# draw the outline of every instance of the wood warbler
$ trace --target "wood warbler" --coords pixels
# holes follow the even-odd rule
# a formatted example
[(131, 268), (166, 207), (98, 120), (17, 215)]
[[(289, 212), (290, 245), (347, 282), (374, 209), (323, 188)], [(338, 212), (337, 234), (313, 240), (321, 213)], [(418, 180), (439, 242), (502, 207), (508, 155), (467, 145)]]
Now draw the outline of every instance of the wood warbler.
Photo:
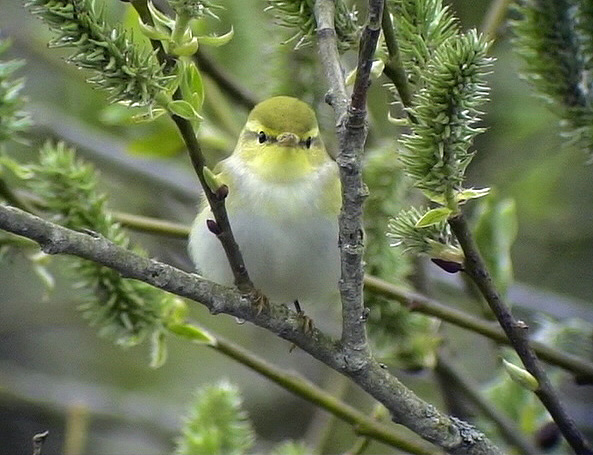
[[(302, 303), (326, 303), (338, 301), (338, 281), (340, 273), (340, 263), (338, 245), (338, 215), (341, 204), (341, 193), (337, 165), (327, 153), (321, 138), (315, 114), (309, 105), (293, 97), (277, 96), (257, 104), (250, 113), (232, 155), (219, 163), (215, 169), (218, 179), (229, 187), (226, 206), (232, 229), (255, 287), (270, 299), (280, 303), (291, 303), (297, 300)], [(214, 219), (208, 205), (204, 202), (190, 232), (189, 252), (199, 272), (206, 278), (224, 285), (233, 285), (233, 276), (220, 241), (208, 230), (207, 219)]]

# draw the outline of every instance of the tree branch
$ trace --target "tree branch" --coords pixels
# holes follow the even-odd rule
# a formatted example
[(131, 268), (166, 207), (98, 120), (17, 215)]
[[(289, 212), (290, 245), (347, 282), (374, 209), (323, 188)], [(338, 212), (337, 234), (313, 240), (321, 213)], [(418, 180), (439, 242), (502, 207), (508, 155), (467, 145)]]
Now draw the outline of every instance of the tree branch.
[[(412, 311), (434, 317), (488, 338), (498, 343), (509, 345), (510, 341), (500, 327), (491, 322), (446, 305), (423, 295), (388, 282), (375, 276), (365, 275), (365, 290), (402, 304)], [(589, 384), (593, 383), (593, 363), (585, 359), (559, 350), (543, 343), (531, 340), (530, 344), (540, 359), (548, 363), (564, 369), (574, 374), (577, 382)], [(122, 212), (112, 211), (112, 215), (117, 222), (128, 228), (143, 232), (181, 239), (187, 239), (191, 228), (186, 225), (160, 219)], [(35, 202), (28, 198), (19, 198), (28, 205)], [(36, 211), (27, 210), (32, 214)], [(36, 245), (27, 243), (26, 246)]]
[(234, 102), (242, 105), (250, 111), (258, 102), (255, 96), (248, 90), (232, 78), (211, 58), (200, 49), (194, 57), (200, 70), (211, 78)]
[(549, 380), (546, 373), (529, 343), (527, 335), (528, 327), (523, 321), (516, 320), (512, 315), (509, 308), (503, 300), (494, 285), (473, 238), (470, 229), (464, 216), (461, 214), (449, 219), (449, 223), (465, 254), (464, 270), (478, 287), (508, 338), (513, 349), (517, 352), (527, 371), (535, 377), (539, 384), (535, 393), (551, 415), (560, 430), (577, 455), (592, 455), (593, 451), (564, 408)]
[(334, 21), (335, 13), (335, 3), (331, 0), (317, 0), (314, 5), (314, 9), (317, 25), (317, 33), (318, 47), (321, 63), (326, 75), (326, 79), (329, 83), (329, 89), (325, 99), (328, 104), (334, 108), (337, 128), (341, 125), (347, 112), (348, 102), (343, 69), (340, 63), (340, 58), (337, 43), (337, 38)]
[(36, 241), (46, 254), (69, 254), (90, 260), (118, 271), (122, 276), (140, 280), (164, 290), (200, 303), (206, 306), (212, 314), (225, 313), (251, 322), (272, 332), (296, 345), (330, 367), (347, 376), (387, 408), (396, 422), (406, 426), (424, 438), (454, 455), (492, 455), (501, 453), (484, 435), (463, 421), (443, 415), (432, 406), (416, 396), (387, 371), (384, 366), (369, 357), (366, 367), (362, 370), (349, 363), (349, 359), (341, 345), (315, 328), (310, 333), (304, 333), (300, 317), (285, 306), (272, 303), (261, 312), (254, 311), (253, 299), (240, 293), (235, 289), (222, 286), (163, 263), (142, 257), (115, 245), (104, 238), (73, 231), (49, 222), (16, 208), (0, 205), (0, 228)]
[[(342, 304), (342, 344), (354, 354), (364, 354), (355, 361), (361, 362), (361, 367), (369, 356), (364, 314), (363, 293), (363, 281), (364, 277), (363, 262), (364, 249), (363, 236), (362, 205), (369, 192), (362, 181), (362, 159), (367, 135), (366, 114), (366, 103), (372, 63), (381, 28), (381, 19), (384, 0), (369, 0), (368, 22), (361, 36), (356, 75), (351, 100), (347, 109), (343, 125), (338, 125), (339, 150), (337, 157), (342, 188), (342, 206), (339, 217), (339, 243), (341, 254), (341, 270), (340, 289)], [(337, 91), (341, 81), (330, 80), (330, 85)], [(339, 120), (340, 113), (336, 110), (336, 119)], [(333, 58), (338, 54), (332, 52)]]
[[(449, 306), (418, 293), (371, 275), (364, 275), (365, 290), (402, 304), (412, 311), (434, 317), (488, 338), (498, 343), (509, 345), (510, 341), (500, 327), (489, 321)], [(593, 363), (583, 358), (562, 351), (538, 341), (531, 340), (530, 344), (538, 356), (544, 361), (573, 373), (577, 382), (589, 384), (593, 383)], [(184, 225), (154, 218), (120, 212), (111, 212), (116, 221), (129, 228), (144, 232), (184, 239), (189, 235), (190, 227)]]
[(440, 351), (435, 369), (443, 375), (448, 384), (452, 385), (460, 389), (463, 396), (469, 400), (482, 414), (495, 423), (501, 434), (510, 444), (515, 446), (520, 450), (522, 455), (538, 455), (540, 452), (525, 436), (517, 427), (517, 424), (484, 397), (478, 386), (471, 381), (467, 375), (461, 373), (445, 353)]
[[(450, 307), (430, 298), (387, 282), (379, 278), (367, 275), (365, 279), (365, 289), (386, 298), (395, 300), (406, 306), (409, 310), (435, 317), (441, 320), (482, 335), (496, 342), (509, 345), (510, 341), (500, 327), (496, 326), (491, 322)], [(593, 364), (585, 359), (569, 354), (539, 342), (531, 341), (532, 347), (542, 359), (549, 363), (563, 368), (573, 373), (576, 378), (588, 383), (593, 380)]]
[(353, 426), (355, 432), (359, 435), (379, 441), (413, 454), (438, 455), (439, 451), (433, 446), (413, 440), (406, 434), (395, 428), (391, 428), (366, 415), (331, 395), (313, 383), (298, 374), (287, 371), (269, 363), (243, 348), (215, 334), (216, 342), (210, 347), (235, 360), (264, 376), (294, 394), (309, 401)]
[[(193, 166), (210, 207), (216, 224), (216, 234), (224, 250), (233, 274), (235, 284), (243, 294), (254, 292), (254, 287), (250, 278), (238, 245), (233, 234), (226, 210), (224, 192), (216, 192), (208, 186), (204, 175), (205, 159), (203, 155), (192, 124), (189, 120), (171, 113), (172, 119), (178, 128), (187, 148)], [(133, 0), (132, 4), (143, 21), (148, 24), (153, 25), (153, 21), (147, 7), (147, 0)], [(151, 40), (152, 46), (157, 52), (157, 57), (161, 64), (172, 65), (172, 59), (165, 53), (162, 45), (159, 41)], [(173, 99), (181, 99), (181, 92), (179, 87), (173, 95)]]

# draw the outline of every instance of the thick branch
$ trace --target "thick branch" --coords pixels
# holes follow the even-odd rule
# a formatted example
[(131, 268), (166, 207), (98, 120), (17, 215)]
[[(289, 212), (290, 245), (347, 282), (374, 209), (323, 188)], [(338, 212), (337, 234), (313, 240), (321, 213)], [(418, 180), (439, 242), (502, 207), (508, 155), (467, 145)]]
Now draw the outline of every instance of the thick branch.
[(499, 450), (482, 434), (466, 423), (442, 414), (416, 396), (387, 371), (383, 366), (371, 358), (363, 371), (352, 370), (344, 351), (339, 344), (316, 329), (306, 333), (302, 330), (302, 321), (298, 315), (283, 305), (271, 304), (259, 313), (254, 310), (253, 302), (235, 289), (224, 287), (163, 263), (142, 257), (115, 245), (103, 238), (73, 231), (54, 224), (15, 208), (0, 205), (0, 228), (36, 241), (47, 254), (69, 254), (90, 260), (118, 271), (125, 277), (141, 280), (161, 289), (203, 304), (214, 314), (223, 313), (244, 319), (264, 328), (293, 343), (330, 367), (348, 376), (364, 390), (384, 405), (390, 412), (395, 421), (406, 426), (424, 438), (452, 454), (483, 455), (500, 454)]
[[(363, 281), (364, 277), (363, 262), (364, 253), (362, 207), (368, 191), (362, 180), (362, 160), (367, 133), (366, 116), (366, 103), (372, 63), (380, 31), (383, 4), (383, 0), (371, 0), (369, 4), (368, 23), (361, 36), (356, 75), (350, 103), (347, 110), (344, 124), (338, 126), (339, 151), (337, 157), (342, 188), (342, 206), (339, 218), (339, 244), (341, 252), (341, 270), (340, 291), (342, 299), (342, 341), (345, 347), (350, 350), (362, 367), (369, 357), (364, 314), (363, 295)], [(334, 81), (330, 81), (330, 85), (339, 85)], [(340, 115), (336, 109), (336, 119)]]
[[(509, 340), (500, 327), (489, 321), (451, 307), (403, 287), (388, 282), (375, 276), (365, 275), (365, 290), (398, 302), (405, 306), (411, 311), (435, 317), (449, 323), (468, 330), (502, 344), (510, 344)], [(593, 363), (585, 359), (559, 350), (543, 343), (531, 340), (531, 345), (538, 357), (548, 363), (562, 368), (574, 374), (578, 383), (589, 384), (593, 383)], [(186, 239), (189, 234), (189, 226), (153, 218), (120, 212), (111, 212), (115, 220), (128, 228), (174, 238)]]
[(314, 9), (317, 25), (317, 36), (320, 59), (326, 75), (326, 79), (329, 84), (329, 90), (326, 96), (326, 102), (334, 108), (337, 126), (341, 124), (346, 114), (348, 103), (343, 69), (340, 63), (340, 58), (337, 43), (337, 37), (334, 24), (335, 10), (335, 4), (333, 0), (316, 0)]
[(511, 345), (518, 354), (526, 369), (537, 379), (539, 386), (535, 393), (544, 405), (577, 455), (593, 455), (593, 451), (568, 414), (560, 401), (535, 353), (529, 344), (527, 335), (528, 327), (524, 322), (516, 320), (512, 315), (509, 308), (503, 300), (494, 285), (473, 238), (465, 217), (461, 214), (448, 221), (465, 254), (465, 271), (478, 287), (500, 324), (509, 339)]

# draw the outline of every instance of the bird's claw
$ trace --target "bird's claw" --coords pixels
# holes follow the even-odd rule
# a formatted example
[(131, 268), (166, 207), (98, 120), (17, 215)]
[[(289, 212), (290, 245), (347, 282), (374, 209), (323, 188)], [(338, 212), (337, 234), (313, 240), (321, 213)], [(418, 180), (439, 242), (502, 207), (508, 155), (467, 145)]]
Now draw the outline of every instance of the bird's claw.
[(269, 300), (259, 289), (254, 289), (249, 293), (249, 297), (255, 310), (256, 310), (256, 315), (259, 316), (263, 310), (269, 306)]
[(301, 328), (306, 335), (312, 334), (314, 327), (313, 319), (306, 315), (302, 309), (298, 300), (294, 300), (294, 305), (297, 312), (297, 317), (299, 320)]

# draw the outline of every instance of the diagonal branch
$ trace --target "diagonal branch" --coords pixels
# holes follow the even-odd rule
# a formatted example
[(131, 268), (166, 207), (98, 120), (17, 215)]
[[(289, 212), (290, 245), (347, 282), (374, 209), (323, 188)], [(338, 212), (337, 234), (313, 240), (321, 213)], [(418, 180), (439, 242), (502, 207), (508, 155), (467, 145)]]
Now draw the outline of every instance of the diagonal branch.
[[(365, 280), (365, 289), (376, 294), (399, 302), (410, 310), (431, 316), (481, 335), (499, 343), (510, 345), (510, 341), (501, 328), (490, 321), (480, 318), (427, 297), (423, 295), (392, 284), (374, 276), (366, 275)], [(577, 381), (590, 384), (593, 380), (593, 363), (577, 356), (561, 351), (543, 343), (531, 340), (531, 345), (541, 359), (549, 363), (560, 367), (574, 374)]]
[[(206, 181), (204, 173), (206, 165), (205, 160), (192, 123), (188, 120), (175, 114), (170, 115), (176, 125), (186, 145), (193, 166), (205, 196), (208, 202), (215, 220), (212, 230), (220, 241), (227, 258), (234, 277), (235, 285), (245, 294), (253, 292), (254, 288), (237, 242), (232, 231), (225, 205), (226, 191), (216, 191), (210, 188)], [(153, 20), (147, 6), (147, 0), (133, 0), (132, 4), (144, 23), (153, 25)], [(157, 58), (162, 65), (173, 66), (171, 57), (166, 54), (162, 45), (159, 41), (151, 40), (151, 44), (156, 51)], [(179, 87), (173, 95), (173, 99), (181, 99), (181, 92)]]
[(215, 334), (216, 341), (209, 346), (213, 349), (237, 361), (260, 374), (296, 395), (307, 400), (353, 426), (356, 433), (361, 436), (379, 441), (410, 453), (424, 455), (438, 455), (438, 449), (428, 444), (416, 441), (398, 428), (390, 427), (361, 412), (342, 401), (300, 375), (276, 366), (260, 358), (253, 353)]
[(502, 411), (497, 408), (495, 404), (488, 400), (477, 385), (465, 374), (457, 368), (447, 354), (441, 351), (438, 357), (438, 361), (436, 367), (436, 371), (441, 373), (447, 384), (459, 388), (463, 397), (473, 404), (480, 412), (494, 423), (502, 436), (512, 445), (519, 449), (522, 455), (538, 455), (539, 451), (520, 429), (512, 419)]
[(423, 401), (394, 377), (380, 364), (370, 357), (362, 371), (349, 363), (340, 344), (316, 329), (304, 334), (300, 316), (285, 306), (271, 303), (266, 311), (258, 314), (253, 311), (253, 300), (235, 289), (222, 286), (163, 263), (139, 256), (104, 239), (87, 233), (76, 232), (44, 220), (19, 209), (0, 204), (0, 229), (29, 238), (40, 244), (46, 254), (69, 254), (93, 261), (117, 271), (125, 277), (140, 280), (161, 289), (203, 304), (214, 314), (225, 313), (251, 322), (274, 333), (296, 345), (333, 369), (347, 376), (387, 408), (396, 422), (408, 427), (422, 437), (454, 455), (493, 455), (501, 453), (485, 436), (467, 423), (440, 413), (435, 407)]
[(528, 372), (536, 378), (539, 387), (534, 392), (546, 408), (556, 423), (559, 429), (577, 455), (593, 455), (593, 450), (578, 429), (575, 423), (566, 411), (545, 372), (535, 353), (529, 344), (527, 335), (528, 327), (524, 322), (515, 319), (511, 313), (509, 308), (503, 300), (494, 285), (476, 245), (465, 217), (461, 214), (449, 219), (449, 223), (465, 254), (464, 270), (478, 287), (508, 338), (512, 347), (516, 351)]

